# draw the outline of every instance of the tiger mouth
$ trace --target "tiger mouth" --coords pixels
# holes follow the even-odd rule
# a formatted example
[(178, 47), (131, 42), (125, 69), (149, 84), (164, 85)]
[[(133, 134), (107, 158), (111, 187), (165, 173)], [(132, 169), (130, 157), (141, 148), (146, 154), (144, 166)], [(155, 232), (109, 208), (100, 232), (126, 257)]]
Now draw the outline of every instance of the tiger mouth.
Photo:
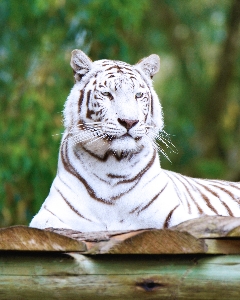
[(129, 134), (130, 133), (125, 133), (125, 134), (119, 137), (110, 135), (107, 135), (107, 139), (111, 141), (119, 139), (119, 140), (122, 139), (122, 140), (126, 138), (130, 138), (136, 140), (134, 141), (138, 141), (142, 139), (142, 137), (140, 136), (134, 137)]
[(128, 133), (125, 134), (120, 137), (121, 138), (129, 137), (134, 138)]

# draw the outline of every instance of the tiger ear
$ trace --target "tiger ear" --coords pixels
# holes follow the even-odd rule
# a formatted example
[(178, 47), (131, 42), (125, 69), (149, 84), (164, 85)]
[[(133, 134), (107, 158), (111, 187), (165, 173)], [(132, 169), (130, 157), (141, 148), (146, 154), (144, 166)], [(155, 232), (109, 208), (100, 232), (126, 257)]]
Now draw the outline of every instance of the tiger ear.
[(80, 81), (83, 76), (88, 72), (89, 72), (92, 66), (92, 61), (83, 51), (76, 49), (72, 51), (72, 54), (70, 64), (73, 70), (75, 79), (76, 81)]
[(154, 54), (153, 54), (149, 56), (140, 60), (136, 65), (139, 69), (140, 68), (143, 73), (151, 78), (159, 71), (160, 67), (160, 58), (158, 55)]

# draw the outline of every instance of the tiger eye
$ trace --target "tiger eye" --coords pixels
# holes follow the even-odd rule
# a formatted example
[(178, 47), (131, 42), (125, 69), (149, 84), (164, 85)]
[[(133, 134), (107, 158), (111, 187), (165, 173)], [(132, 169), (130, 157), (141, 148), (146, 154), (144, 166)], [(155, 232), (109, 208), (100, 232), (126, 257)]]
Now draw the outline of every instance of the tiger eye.
[(135, 98), (140, 98), (144, 95), (143, 94), (142, 92), (138, 92), (138, 94), (137, 92), (135, 96), (137, 97)]
[(105, 96), (111, 97), (112, 96), (111, 93), (107, 92), (102, 92), (102, 95)]

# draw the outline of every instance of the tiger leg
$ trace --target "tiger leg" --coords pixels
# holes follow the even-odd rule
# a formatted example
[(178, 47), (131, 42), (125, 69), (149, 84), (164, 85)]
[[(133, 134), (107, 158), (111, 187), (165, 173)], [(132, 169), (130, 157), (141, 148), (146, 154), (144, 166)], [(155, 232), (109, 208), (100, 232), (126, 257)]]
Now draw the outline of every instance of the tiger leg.
[(33, 219), (29, 225), (31, 227), (33, 227), (41, 229), (52, 227), (57, 228), (61, 228), (72, 229), (63, 222), (56, 216), (54, 214), (47, 210), (43, 207)]

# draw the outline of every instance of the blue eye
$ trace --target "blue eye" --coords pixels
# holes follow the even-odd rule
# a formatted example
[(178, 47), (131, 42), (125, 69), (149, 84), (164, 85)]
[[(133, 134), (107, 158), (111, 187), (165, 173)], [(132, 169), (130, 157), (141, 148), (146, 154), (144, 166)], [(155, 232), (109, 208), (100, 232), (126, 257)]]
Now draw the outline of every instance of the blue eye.
[(137, 92), (135, 96), (137, 97), (135, 98), (140, 98), (144, 95), (143, 94), (142, 92), (138, 92), (138, 94)]
[(102, 94), (103, 96), (112, 97), (111, 93), (107, 92), (102, 92)]

